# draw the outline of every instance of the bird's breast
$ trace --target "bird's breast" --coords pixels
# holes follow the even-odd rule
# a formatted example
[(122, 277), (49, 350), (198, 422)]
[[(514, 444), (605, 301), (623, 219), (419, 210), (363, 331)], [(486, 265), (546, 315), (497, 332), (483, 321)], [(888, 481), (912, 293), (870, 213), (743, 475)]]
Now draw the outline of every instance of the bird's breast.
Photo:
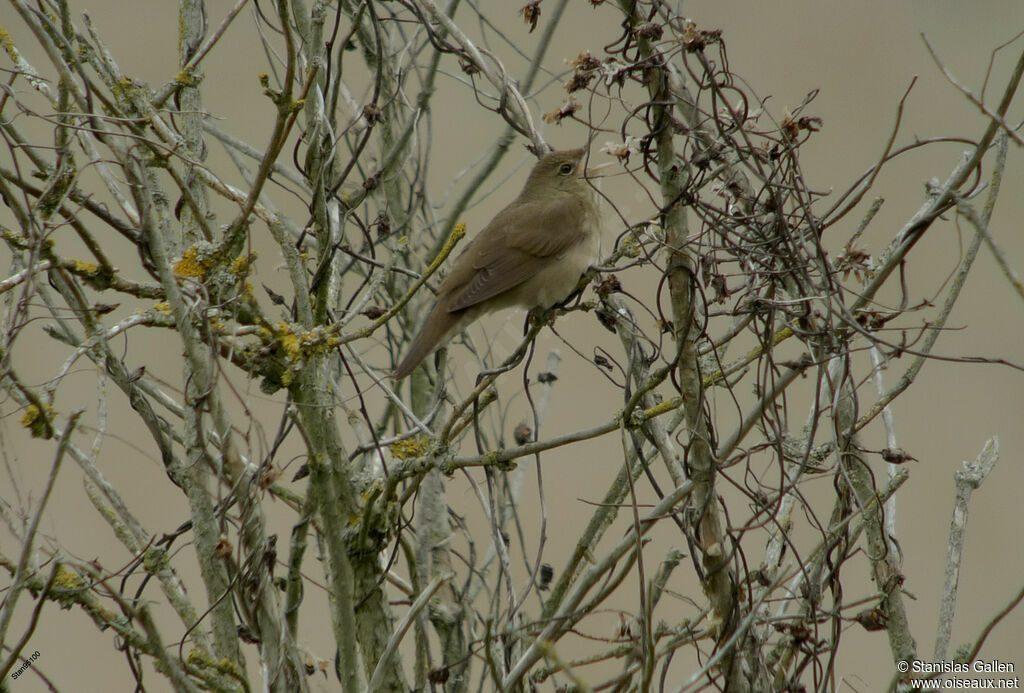
[(562, 302), (575, 290), (581, 275), (585, 273), (591, 265), (596, 264), (600, 257), (600, 228), (596, 222), (588, 225), (588, 231), (579, 241), (567, 249), (561, 254), (551, 259), (532, 276), (511, 292), (509, 305), (515, 305), (531, 309), (535, 307), (549, 308)]

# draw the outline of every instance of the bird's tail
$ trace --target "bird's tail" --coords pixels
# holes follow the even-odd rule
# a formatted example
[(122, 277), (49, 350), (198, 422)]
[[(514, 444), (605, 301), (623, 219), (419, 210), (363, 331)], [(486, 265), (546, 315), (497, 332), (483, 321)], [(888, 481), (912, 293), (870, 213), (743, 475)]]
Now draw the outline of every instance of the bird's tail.
[(402, 379), (408, 375), (428, 356), (437, 348), (449, 340), (459, 326), (461, 315), (464, 311), (454, 313), (450, 312), (442, 305), (443, 301), (438, 301), (433, 307), (426, 320), (391, 377), (396, 380)]

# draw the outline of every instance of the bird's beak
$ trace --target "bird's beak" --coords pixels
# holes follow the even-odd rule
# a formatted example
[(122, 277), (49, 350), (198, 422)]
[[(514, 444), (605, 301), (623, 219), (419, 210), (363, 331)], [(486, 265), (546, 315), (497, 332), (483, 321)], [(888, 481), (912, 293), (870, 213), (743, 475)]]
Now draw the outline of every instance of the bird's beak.
[(598, 178), (607, 174), (602, 173), (602, 171), (618, 163), (613, 161), (601, 164), (587, 168), (585, 172), (585, 178)]

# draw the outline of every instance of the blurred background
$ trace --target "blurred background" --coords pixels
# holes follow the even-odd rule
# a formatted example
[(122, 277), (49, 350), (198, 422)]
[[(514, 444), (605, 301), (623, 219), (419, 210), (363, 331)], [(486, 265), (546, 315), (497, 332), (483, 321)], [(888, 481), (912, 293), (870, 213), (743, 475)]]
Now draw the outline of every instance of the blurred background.
[[(822, 118), (822, 128), (801, 150), (801, 161), (811, 189), (842, 191), (878, 161), (896, 122), (898, 103), (911, 84), (896, 145), (936, 136), (979, 137), (988, 121), (943, 75), (924, 43), (926, 37), (949, 73), (990, 106), (999, 101), (1007, 74), (1022, 49), (1021, 40), (993, 56), (992, 51), (1024, 31), (1024, 4), (1017, 0), (866, 2), (766, 0), (759, 2), (686, 2), (682, 12), (701, 28), (722, 30), (731, 66), (777, 121), (817, 92), (804, 114)], [(942, 363), (927, 364), (916, 385), (892, 404), (899, 446), (917, 459), (899, 496), (897, 520), (910, 619), (923, 660), (932, 650), (954, 492), (953, 475), (963, 460), (974, 460), (989, 437), (999, 436), (1002, 460), (972, 502), (952, 646), (975, 639), (988, 621), (1024, 586), (1024, 552), (1019, 551), (1024, 512), (1019, 495), (1024, 483), (1024, 373), (1004, 364)], [(984, 249), (935, 353), (950, 357), (977, 356), (1024, 364), (1024, 307)], [(25, 653), (40, 652), (35, 665), (63, 691), (129, 690), (133, 680), (111, 644), (112, 633), (99, 633), (85, 615), (60, 613), (48, 604)], [(156, 87), (177, 74), (177, 6), (174, 2), (94, 0), (73, 10), (87, 13), (127, 75)], [(205, 106), (226, 128), (259, 147), (266, 143), (274, 113), (257, 80), (266, 61), (245, 12), (206, 61)], [(430, 185), (439, 198), (454, 198), (469, 166), (483, 157), (505, 125), (452, 82), (462, 76), (453, 58), (445, 57), (448, 78), (439, 80), (428, 144), (434, 151)], [(580, 528), (615, 473), (618, 441), (608, 437), (544, 456), (545, 493), (558, 527), (549, 530), (548, 555), (559, 559), (571, 550)], [(145, 433), (125, 428), (110, 438), (101, 457), (106, 475), (135, 502), (146, 525), (170, 532), (187, 510), (181, 494), (167, 484), (157, 454)], [(874, 254), (882, 249), (924, 200), (926, 181), (947, 176), (967, 146), (949, 144), (902, 156), (884, 170), (870, 195), (883, 195), (886, 202), (860, 243)], [(530, 101), (536, 121), (563, 103), (567, 62), (586, 49), (596, 54), (619, 33), (612, 9), (580, 0), (570, 2)], [(66, 462), (41, 531), (85, 560), (99, 556), (107, 569), (129, 559), (85, 497), (79, 470)], [(619, 394), (548, 334), (539, 341), (538, 367), (552, 348), (562, 351), (563, 361), (543, 436), (579, 429), (614, 407)], [(511, 75), (519, 75), (538, 33), (530, 34), (515, 2), (487, 0), (465, 5), (456, 20), (475, 39), (501, 57)], [(52, 444), (28, 439), (11, 407), (5, 406), (0, 426), (6, 498), (30, 507), (43, 487), (52, 457)], [(911, 303), (933, 300), (950, 277), (973, 230), (948, 224), (935, 227), (917, 250), (908, 271), (912, 290)], [(854, 624), (839, 669), (842, 690), (881, 691), (894, 674), (884, 631), (870, 634)], [(1024, 269), (1024, 163), (1012, 143), (1003, 191), (989, 229), (1019, 270)], [(515, 196), (533, 159), (517, 141), (491, 186), (464, 217), (472, 233)], [(1019, 644), (1024, 638), (1024, 612), (1014, 611), (991, 632), (980, 657), (1024, 665)], [(609, 177), (601, 185), (625, 215), (650, 213), (627, 177)], [(613, 345), (615, 339), (577, 313), (555, 325), (581, 342)], [(488, 321), (495, 349), (509, 351), (518, 341), (522, 315)], [(583, 125), (542, 125), (547, 140), (557, 148), (580, 146), (588, 135)], [(30, 61), (45, 65), (13, 12), (4, 12), (3, 27)], [(270, 429), (281, 410), (249, 384), (247, 394)], [(65, 353), (41, 334), (38, 357), (42, 378)], [(154, 363), (179, 359), (177, 342), (150, 337)], [(27, 674), (6, 683), (14, 692), (48, 690), (40, 678)], [(527, 416), (522, 397), (509, 396), (509, 422)], [(857, 212), (843, 220), (835, 235), (844, 240), (861, 219)], [(210, 25), (217, 25), (230, 3), (208, 3)], [(639, 295), (652, 295), (653, 287), (627, 276), (622, 280)], [(471, 506), (470, 491), (451, 488), (451, 504)], [(468, 387), (476, 370), (455, 366), (459, 387)], [(869, 448), (886, 447), (879, 428), (865, 432)], [(30, 606), (22, 605), (11, 631), (18, 634), (27, 622)], [(17, 555), (17, 546), (5, 529), (0, 539), (6, 555)], [(150, 691), (170, 689), (159, 675), (149, 674)], [(304, 625), (313, 643), (326, 622)], [(682, 578), (673, 588), (684, 594), (696, 585)], [(850, 584), (872, 593), (866, 579), (850, 577)], [(325, 690), (341, 690), (332, 676), (321, 680)], [(536, 502), (535, 484), (530, 480), (523, 498)], [(80, 393), (83, 405), (96, 395), (88, 384)], [(210, 165), (224, 156), (210, 141)], [(1019, 102), (1008, 121), (1018, 123), (1024, 115)], [(606, 244), (622, 230), (609, 221)], [(679, 618), (665, 601), (663, 620)], [(594, 150), (614, 138), (599, 133)], [(281, 515), (280, 534), (287, 537), (287, 515)], [(618, 619), (608, 613), (609, 638)], [(333, 651), (324, 645), (317, 654), (330, 659)], [(474, 18), (476, 7), (494, 26)], [(264, 258), (277, 251), (268, 243)]]

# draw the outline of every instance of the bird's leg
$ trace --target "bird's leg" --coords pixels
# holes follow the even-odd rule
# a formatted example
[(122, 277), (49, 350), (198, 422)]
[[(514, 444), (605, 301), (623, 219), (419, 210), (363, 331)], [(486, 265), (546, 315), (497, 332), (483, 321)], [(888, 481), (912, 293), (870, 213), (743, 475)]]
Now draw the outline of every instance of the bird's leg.
[(444, 370), (446, 364), (447, 350), (447, 346), (442, 346), (435, 351), (434, 356), (435, 371), (439, 380), (443, 382)]
[(584, 284), (575, 290), (562, 301), (554, 306), (552, 310), (559, 309), (568, 312), (572, 307), (572, 303), (577, 305), (582, 301), (582, 297), (585, 289), (588, 284)]
[(523, 332), (525, 338), (531, 326), (534, 325), (541, 327), (552, 324), (557, 316), (559, 309), (565, 304), (564, 302), (548, 308), (533, 308), (528, 312)]
[(555, 314), (555, 308), (544, 309), (535, 308), (530, 310), (524, 323), (524, 340), (512, 355), (500, 366), (493, 369), (484, 370), (477, 376), (476, 385), (480, 384), (484, 378), (501, 374), (517, 367), (523, 360), (529, 351), (528, 346), (532, 347), (532, 340), (544, 325), (550, 324)]

